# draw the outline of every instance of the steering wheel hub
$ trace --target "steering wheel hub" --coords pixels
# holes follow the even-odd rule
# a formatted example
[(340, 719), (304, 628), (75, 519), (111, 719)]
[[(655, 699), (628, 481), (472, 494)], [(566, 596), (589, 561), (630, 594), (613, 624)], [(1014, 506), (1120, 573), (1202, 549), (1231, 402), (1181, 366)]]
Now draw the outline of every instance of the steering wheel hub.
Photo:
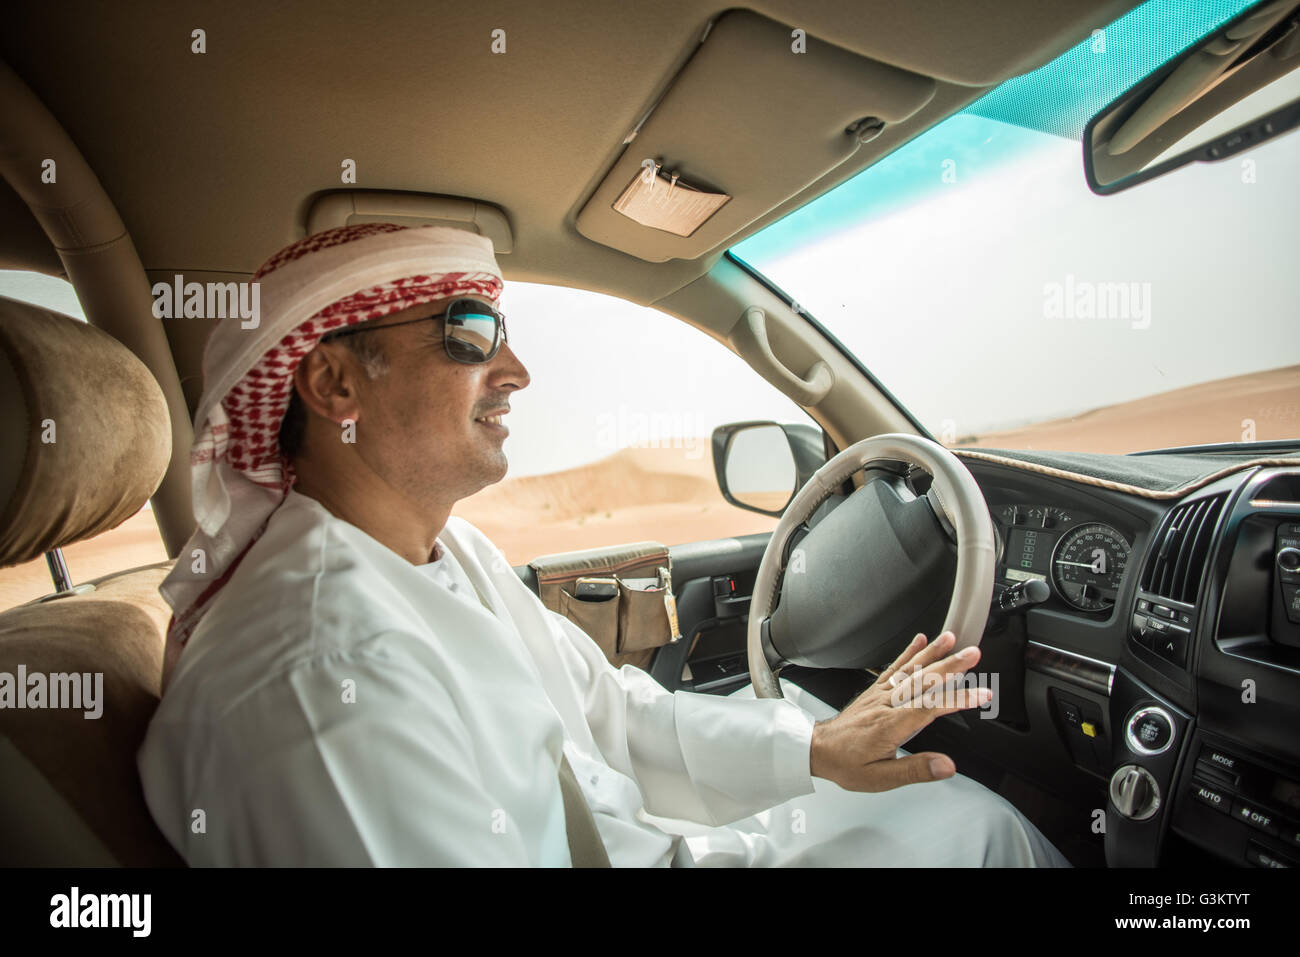
[[(782, 697), (773, 668), (792, 663), (821, 668), (862, 668), (892, 660), (927, 622), (937, 622), (951, 583), (951, 596), (940, 632), (952, 630), (957, 638), (954, 651), (979, 643), (989, 614), (995, 566), (994, 530), (983, 495), (967, 468), (943, 446), (913, 434), (883, 434), (859, 442), (834, 457), (813, 475), (788, 506), (766, 548), (755, 583), (748, 625), (748, 664), (757, 697)], [(917, 496), (896, 469), (885, 468), (809, 531), (786, 556), (790, 540), (813, 513), (852, 473), (884, 461), (919, 466), (934, 478), (929, 494)]]

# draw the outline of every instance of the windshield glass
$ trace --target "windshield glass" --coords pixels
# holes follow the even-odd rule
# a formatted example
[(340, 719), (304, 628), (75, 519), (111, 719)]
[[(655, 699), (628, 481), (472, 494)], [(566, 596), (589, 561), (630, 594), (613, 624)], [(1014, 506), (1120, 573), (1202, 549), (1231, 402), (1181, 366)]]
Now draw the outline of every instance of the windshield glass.
[(1151, 0), (1037, 71), (1004, 83), (962, 111), (827, 194), (731, 249), (732, 254), (766, 276), (850, 350), (923, 426), (946, 445), (1120, 453), (1162, 447), (1289, 438), (1300, 436), (1300, 201), (1300, 134), (1288, 134), (1222, 163), (1195, 164), (1112, 196), (1096, 196), (1086, 186), (1081, 155), (1082, 131), (1090, 117), (1135, 82), (1251, 3)]

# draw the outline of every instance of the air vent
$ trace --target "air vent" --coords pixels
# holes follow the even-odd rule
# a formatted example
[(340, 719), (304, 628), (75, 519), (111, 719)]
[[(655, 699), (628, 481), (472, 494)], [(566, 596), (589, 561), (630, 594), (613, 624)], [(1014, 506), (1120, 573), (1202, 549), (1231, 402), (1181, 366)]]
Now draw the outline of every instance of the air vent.
[(1226, 493), (1181, 504), (1173, 510), (1158, 532), (1152, 552), (1140, 583), (1141, 588), (1150, 594), (1191, 605), (1195, 604), (1208, 557), (1211, 541), (1227, 497)]

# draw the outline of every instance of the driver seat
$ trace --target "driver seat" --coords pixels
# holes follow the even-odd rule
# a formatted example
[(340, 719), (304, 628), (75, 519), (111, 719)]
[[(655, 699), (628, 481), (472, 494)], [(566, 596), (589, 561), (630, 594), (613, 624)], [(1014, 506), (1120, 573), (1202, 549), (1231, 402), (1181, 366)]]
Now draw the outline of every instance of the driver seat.
[[(171, 562), (116, 573), (85, 586), (0, 612), (0, 866), (176, 866), (184, 864), (155, 825), (144, 801), (135, 756), (159, 699), (165, 629), (171, 613), (157, 589)], [(171, 432), (164, 394), (143, 363), (107, 333), (59, 313), (0, 296), (0, 568), (19, 564), (119, 525), (146, 503), (160, 482), (171, 456)], [(92, 709), (63, 686), (65, 707), (53, 708), (53, 682), (48, 682), (44, 707), (30, 691), (34, 675), (87, 675), (102, 688)]]

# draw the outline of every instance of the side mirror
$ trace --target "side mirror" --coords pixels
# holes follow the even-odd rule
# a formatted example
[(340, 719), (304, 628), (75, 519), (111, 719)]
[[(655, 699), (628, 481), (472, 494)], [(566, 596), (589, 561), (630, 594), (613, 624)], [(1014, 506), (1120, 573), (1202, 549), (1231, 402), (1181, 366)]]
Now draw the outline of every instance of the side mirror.
[(716, 479), (725, 500), (738, 507), (779, 518), (796, 493), (825, 461), (822, 431), (805, 424), (781, 424), (762, 420), (728, 424), (716, 428), (711, 438)]
[(1083, 133), (1083, 155), (1086, 179), (1093, 192), (1103, 196), (1123, 190), (1193, 162), (1220, 161), (1300, 126), (1300, 11), (1300, 3), (1290, 0), (1256, 4), (1138, 83), (1093, 117)]

